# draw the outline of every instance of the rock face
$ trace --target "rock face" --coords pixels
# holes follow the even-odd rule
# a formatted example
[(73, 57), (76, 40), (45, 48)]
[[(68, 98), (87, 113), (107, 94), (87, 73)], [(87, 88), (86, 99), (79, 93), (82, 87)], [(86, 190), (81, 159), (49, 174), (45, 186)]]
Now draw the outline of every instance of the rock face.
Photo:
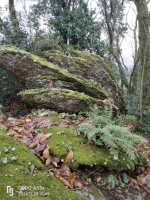
[[(6, 45), (6, 46), (0, 45), (0, 67), (7, 71), (9, 75), (13, 77), (18, 83), (22, 88), (30, 90), (25, 92), (21, 92), (20, 94), (26, 102), (27, 102), (31, 105), (34, 105), (39, 107), (56, 108), (58, 112), (61, 111), (72, 113), (73, 112), (86, 111), (93, 103), (104, 107), (102, 100), (112, 98), (115, 105), (119, 108), (121, 112), (126, 112), (122, 91), (116, 82), (112, 72), (110, 68), (105, 64), (101, 57), (77, 51), (73, 51), (71, 54), (72, 58), (67, 56), (61, 52), (41, 52), (40, 56), (44, 57), (47, 59), (42, 58), (19, 49), (15, 47)], [(35, 91), (36, 88), (43, 88), (38, 90), (38, 95)]]
[(21, 95), (24, 101), (29, 102), (31, 103), (29, 104), (33, 106), (37, 106), (40, 108), (44, 108), (42, 107), (49, 108), (50, 108), (56, 111), (61, 112), (74, 113), (78, 113), (81, 111), (86, 112), (92, 105), (96, 104), (100, 106), (104, 106), (104, 103), (100, 100), (96, 99), (84, 94), (85, 93), (82, 94), (76, 91), (75, 91), (64, 89), (50, 88), (52, 89), (45, 89), (38, 91), (32, 91), (20, 92), (19, 95)]
[(91, 54), (87, 52), (85, 52), (70, 50), (70, 56), (68, 56), (63, 53), (59, 51), (54, 51), (50, 50), (48, 51), (44, 51), (39, 53), (39, 56), (44, 58), (48, 60), (47, 61), (59, 66), (62, 69), (66, 70), (70, 73), (83, 78), (90, 80), (93, 84), (105, 89), (108, 93), (112, 93), (110, 95), (111, 97), (114, 101), (115, 105), (123, 109), (125, 103), (122, 96), (123, 94), (121, 88), (119, 87), (115, 78), (113, 70), (106, 63), (103, 58), (97, 55)]

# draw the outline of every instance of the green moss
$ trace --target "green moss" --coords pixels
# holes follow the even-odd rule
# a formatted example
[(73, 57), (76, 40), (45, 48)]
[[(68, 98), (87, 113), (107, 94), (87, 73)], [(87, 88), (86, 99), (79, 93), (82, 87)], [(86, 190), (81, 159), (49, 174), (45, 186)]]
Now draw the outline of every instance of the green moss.
[(104, 196), (103, 195), (97, 187), (93, 184), (91, 184), (90, 188), (92, 192), (91, 193), (94, 198), (94, 200), (104, 200)]
[(28, 54), (30, 54), (25, 51), (18, 48), (14, 46), (8, 45), (0, 45), (0, 50), (2, 53), (6, 53), (11, 52), (17, 54), (15, 53), (25, 54), (23, 53)]
[[(47, 175), (43, 173), (47, 171), (43, 171), (37, 170), (41, 167), (44, 168), (44, 166), (38, 158), (32, 154), (26, 146), (13, 138), (7, 135), (5, 131), (0, 130), (0, 153), (1, 151), (0, 157), (0, 192), (1, 200), (18, 199), (31, 200), (29, 199), (35, 200), (39, 200), (43, 199), (45, 200), (54, 199), (58, 200), (61, 199), (66, 200), (70, 199), (74, 200), (85, 199), (87, 199), (83, 197), (79, 197), (76, 193), (71, 190), (67, 188), (58, 180), (53, 176), (47, 176)], [(30, 186), (32, 190), (26, 190), (27, 193), (32, 192), (33, 196), (28, 195), (24, 196), (19, 196), (18, 192), (16, 191), (19, 191), (18, 187), (21, 186)], [(36, 172), (36, 176), (32, 176), (34, 175), (29, 172), (29, 166), (28, 162), (29, 162), (37, 168)], [(7, 186), (11, 186), (12, 187), (14, 191), (14, 195), (10, 197), (7, 193)], [(16, 149), (11, 152), (6, 153), (1, 149), (5, 147), (10, 147), (11, 145), (11, 148), (15, 148)], [(8, 161), (5, 165), (1, 160), (4, 157), (8, 157)], [(15, 156), (19, 158), (15, 161), (12, 161), (10, 157)], [(35, 187), (40, 186), (45, 189), (39, 190), (35, 190), (34, 185)], [(45, 196), (41, 196), (40, 193), (46, 194), (47, 193), (49, 195)]]
[[(115, 169), (116, 171), (127, 170), (134, 170), (134, 165), (131, 159), (130, 159), (123, 154), (121, 155), (120, 156), (118, 161), (112, 160), (108, 151), (107, 151), (103, 148), (99, 148), (93, 145), (87, 145), (85, 142), (88, 140), (76, 136), (76, 127), (70, 124), (69, 128), (63, 128), (56, 126), (51, 126), (50, 129), (46, 129), (45, 128), (44, 133), (53, 133), (52, 137), (48, 139), (48, 143), (50, 147), (50, 154), (57, 157), (62, 158), (64, 158), (67, 154), (68, 153), (70, 148), (72, 148), (74, 153), (74, 163), (73, 161), (70, 165), (72, 169), (76, 169), (81, 165), (86, 165), (90, 166), (95, 165), (99, 165), (104, 166), (110, 169)], [(55, 120), (57, 121), (57, 117)], [(63, 132), (60, 134), (58, 133)]]

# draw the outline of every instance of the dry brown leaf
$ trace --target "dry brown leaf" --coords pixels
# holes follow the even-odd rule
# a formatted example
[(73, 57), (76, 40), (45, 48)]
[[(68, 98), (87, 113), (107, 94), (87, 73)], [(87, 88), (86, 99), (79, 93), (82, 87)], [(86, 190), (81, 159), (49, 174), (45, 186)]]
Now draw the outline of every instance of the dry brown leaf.
[(40, 139), (45, 135), (43, 134), (45, 133), (41, 132), (39, 133), (34, 137), (33, 142), (36, 141), (40, 141)]
[(76, 172), (74, 172), (69, 176), (68, 180), (70, 184), (71, 182), (75, 177), (76, 175)]
[(45, 165), (47, 168), (49, 166), (51, 162), (50, 157), (49, 155), (49, 158), (46, 160)]
[(22, 138), (24, 136), (17, 134), (19, 135), (14, 135), (13, 137), (17, 139)]
[(73, 186), (76, 187), (83, 188), (83, 186), (80, 180), (79, 180), (77, 177), (73, 179)]
[(11, 136), (18, 135), (18, 132), (14, 131), (15, 130), (10, 130), (9, 132)]
[(67, 180), (63, 177), (59, 175), (55, 172), (54, 174), (56, 178), (60, 180), (64, 185), (70, 187), (72, 189), (73, 189), (69, 182), (67, 181), (69, 180)]
[(58, 125), (59, 127), (68, 128), (70, 126), (68, 125), (67, 125), (62, 122), (61, 121)]
[(42, 161), (45, 165), (45, 158), (43, 156), (39, 156), (39, 157)]
[(65, 117), (65, 113), (62, 113), (61, 116), (63, 119)]
[(47, 148), (43, 151), (43, 156), (46, 160), (47, 159), (50, 157), (49, 151), (49, 147)]
[(40, 155), (44, 150), (45, 149), (47, 144), (45, 142), (44, 144), (40, 145), (42, 144), (38, 144), (35, 150), (36, 151), (36, 155), (39, 156), (40, 156)]
[(33, 138), (33, 136), (30, 132), (26, 132), (25, 135), (27, 138)]
[(42, 144), (53, 134), (50, 133), (48, 134), (47, 134), (41, 137), (39, 143)]
[(38, 144), (40, 142), (36, 141), (32, 143), (29, 145), (29, 148), (35, 148)]
[(129, 192), (127, 188), (125, 188), (124, 191), (127, 195)]
[(68, 154), (64, 160), (64, 162), (62, 164), (61, 168), (73, 159), (73, 151), (71, 149)]
[(28, 130), (33, 127), (33, 130), (35, 126), (33, 122), (30, 123), (28, 123), (24, 124), (24, 128), (27, 130)]
[(137, 176), (137, 184), (141, 186), (143, 186), (146, 182), (146, 177), (143, 177), (143, 175), (139, 175), (141, 176)]
[(28, 123), (32, 122), (32, 120), (28, 118), (25, 119), (26, 123)]
[(70, 120), (65, 118), (66, 119), (63, 119), (61, 120), (67, 122), (67, 124), (72, 124), (74, 123)]
[(22, 143), (26, 145), (28, 148), (31, 143), (31, 139), (29, 138), (24, 138), (20, 139)]
[(49, 110), (45, 110), (44, 112), (36, 116), (39, 117), (44, 117), (48, 116), (49, 112)]
[(84, 119), (84, 117), (78, 117), (78, 119), (81, 123)]
[(138, 190), (139, 191), (140, 191), (140, 187), (138, 186), (133, 187)]
[(69, 177), (71, 174), (69, 166), (65, 165), (63, 167), (57, 170), (57, 173), (64, 177)]
[(58, 166), (57, 164), (60, 162), (60, 158), (56, 158), (51, 156), (50, 155), (51, 161), (55, 167), (59, 167)]

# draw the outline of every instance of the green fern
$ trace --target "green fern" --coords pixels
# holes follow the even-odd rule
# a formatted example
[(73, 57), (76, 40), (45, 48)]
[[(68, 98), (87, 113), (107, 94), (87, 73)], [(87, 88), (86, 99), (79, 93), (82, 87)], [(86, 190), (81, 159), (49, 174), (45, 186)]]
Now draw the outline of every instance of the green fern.
[(114, 159), (118, 159), (118, 155), (120, 151), (124, 152), (133, 160), (135, 160), (136, 156), (135, 157), (135, 152), (133, 149), (134, 144), (139, 143), (146, 143), (147, 141), (146, 139), (141, 136), (135, 134), (130, 132), (128, 128), (119, 126), (114, 123), (116, 122), (112, 120), (112, 110), (111, 110), (107, 107), (105, 107), (103, 114), (96, 105), (91, 110), (88, 115), (90, 119), (92, 122), (92, 124), (89, 124), (85, 123), (80, 126), (79, 131), (83, 133), (83, 134), (87, 136), (89, 141), (94, 141), (96, 145), (102, 146), (106, 146), (110, 150), (110, 154), (112, 155)]

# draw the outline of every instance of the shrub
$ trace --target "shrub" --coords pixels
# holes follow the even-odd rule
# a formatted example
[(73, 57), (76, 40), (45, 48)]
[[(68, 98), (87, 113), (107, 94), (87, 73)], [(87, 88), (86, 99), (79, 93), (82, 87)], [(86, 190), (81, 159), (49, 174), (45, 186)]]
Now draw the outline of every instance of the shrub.
[(1, 93), (0, 98), (0, 104), (2, 104), (6, 101), (7, 101), (11, 99), (16, 99), (20, 98), (16, 95), (18, 92), (18, 90), (15, 83), (11, 77), (2, 69), (0, 67), (0, 95)]

